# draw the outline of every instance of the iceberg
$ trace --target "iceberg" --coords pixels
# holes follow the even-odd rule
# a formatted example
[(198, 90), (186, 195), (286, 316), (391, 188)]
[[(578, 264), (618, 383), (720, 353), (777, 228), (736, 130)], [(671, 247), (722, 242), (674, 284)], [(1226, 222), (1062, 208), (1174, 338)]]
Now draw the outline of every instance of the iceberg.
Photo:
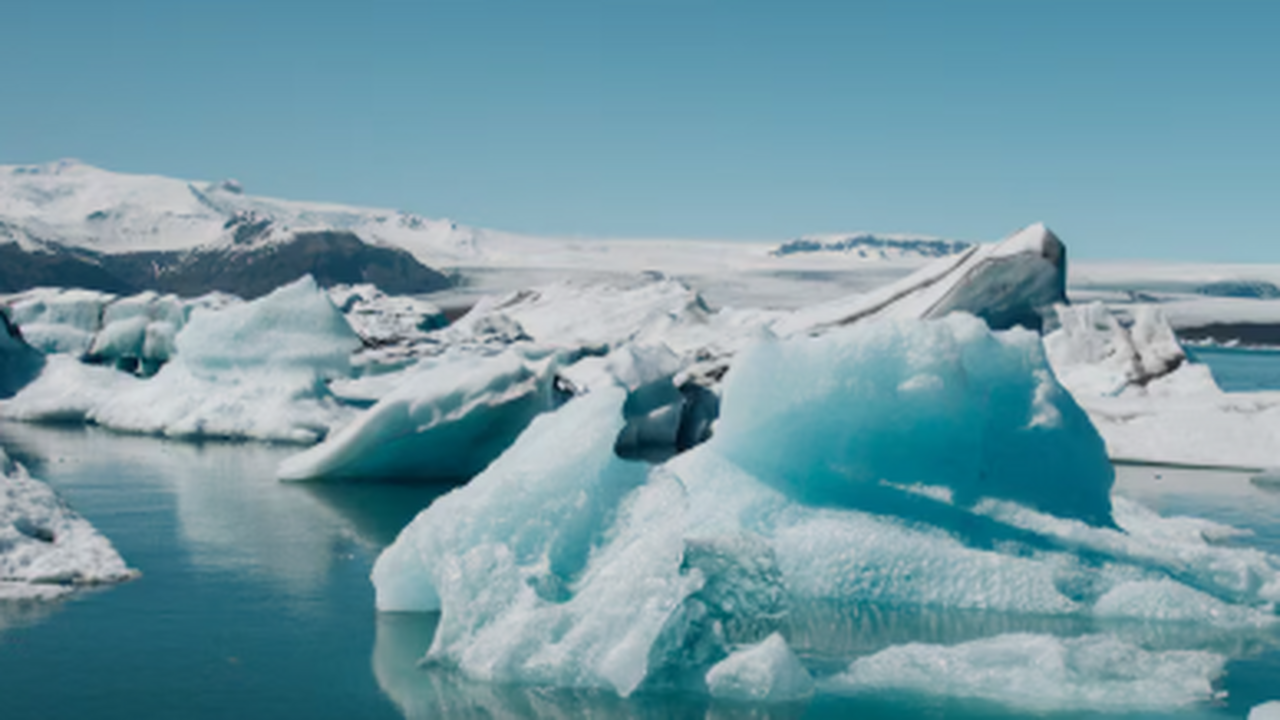
[(1218, 387), (1208, 367), (1188, 361), (1159, 305), (1140, 304), (1129, 307), (1133, 320), (1126, 324), (1101, 302), (1077, 306), (1057, 306), (1055, 328), (1044, 337), (1045, 350), (1056, 375), (1083, 407), (1106, 442), (1109, 455), (1116, 460), (1179, 465), (1260, 469), (1280, 465), (1280, 392), (1225, 393)]
[(525, 355), (516, 348), (485, 358), (456, 352), (425, 361), (395, 378), (395, 388), (362, 415), (326, 441), (284, 461), (277, 474), (283, 480), (332, 479), (419, 479), (457, 481), (471, 478), (505, 450), (536, 415), (553, 407), (557, 396), (552, 383), (555, 358)]
[[(739, 356), (723, 382), (724, 410), (713, 438), (658, 465), (618, 457), (634, 392), (621, 383), (597, 383), (533, 420), (512, 446), (471, 481), (426, 508), (380, 556), (371, 575), (382, 612), (440, 611), (440, 624), (425, 658), (479, 680), (604, 689), (625, 696), (642, 689), (674, 687), (733, 698), (803, 697), (805, 671), (822, 688), (827, 679), (788, 646), (793, 607), (826, 600), (906, 607), (984, 610), (1038, 617), (1111, 618), (1249, 628), (1272, 624), (1280, 590), (1280, 561), (1259, 551), (1212, 544), (1232, 530), (1184, 518), (1165, 518), (1110, 494), (1113, 477), (1101, 440), (1049, 370), (1037, 336), (1024, 330), (993, 332), (972, 316), (954, 314), (942, 319), (868, 323), (813, 337), (765, 340)], [(1123, 650), (1168, 677), (1207, 682), (1222, 661), (1193, 649), (1166, 654)], [(1049, 638), (1047, 654), (1076, 653), (1072, 642)], [(1078, 708), (1070, 687), (1046, 702)], [(1160, 688), (1136, 681), (1122, 687), (1154, 697)]]
[(133, 578), (137, 573), (129, 569), (109, 541), (72, 510), (45, 484), (31, 477), (21, 465), (11, 460), (0, 450), (0, 601), (17, 598), (51, 598), (65, 594), (77, 586), (117, 582)]
[(351, 374), (350, 355), (362, 342), (321, 289), (307, 276), (251, 303), (229, 305), (219, 310), (197, 309), (173, 340), (173, 359), (147, 380), (105, 367), (82, 365), (70, 358), (52, 363), (40, 377), (0, 406), (0, 415), (33, 422), (79, 420), (122, 431), (190, 438), (237, 438), (312, 443), (353, 418), (355, 410), (342, 404), (327, 390), (326, 381)]

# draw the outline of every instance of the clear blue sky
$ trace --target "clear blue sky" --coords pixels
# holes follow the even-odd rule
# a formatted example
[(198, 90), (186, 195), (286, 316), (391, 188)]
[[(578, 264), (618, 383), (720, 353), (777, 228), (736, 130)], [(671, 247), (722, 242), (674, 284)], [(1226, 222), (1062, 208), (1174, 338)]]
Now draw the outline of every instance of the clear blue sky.
[(481, 226), (538, 234), (784, 239), (801, 233), (852, 230), (920, 232), (967, 239), (993, 239), (1034, 220), (1044, 220), (1066, 240), (1075, 257), (1280, 262), (1280, 2), (847, 2), (585, 1), (439, 2), (7, 0), (0, 11), (0, 163), (43, 162), (70, 156), (113, 170), (205, 179), (239, 178), (253, 194), (393, 207)]

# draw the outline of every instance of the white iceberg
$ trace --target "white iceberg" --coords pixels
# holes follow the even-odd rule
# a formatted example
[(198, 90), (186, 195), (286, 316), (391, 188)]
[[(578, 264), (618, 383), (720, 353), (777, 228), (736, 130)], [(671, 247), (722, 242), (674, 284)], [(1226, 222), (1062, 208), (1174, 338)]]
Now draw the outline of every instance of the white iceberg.
[(136, 572), (129, 569), (109, 541), (72, 510), (45, 484), (31, 477), (22, 466), (12, 461), (0, 450), (0, 601), (15, 598), (50, 598), (69, 592), (75, 586), (123, 581), (135, 576)]
[(194, 438), (243, 438), (303, 443), (314, 442), (353, 417), (355, 410), (340, 403), (327, 389), (325, 381), (350, 374), (350, 355), (362, 343), (341, 315), (309, 276), (255, 301), (214, 310), (197, 309), (174, 340), (174, 360), (164, 365), (154, 377), (144, 380), (103, 367), (81, 366), (70, 359), (51, 363), (42, 376), (0, 406), (0, 413), (9, 418), (38, 421), (81, 419), (121, 431)]
[(26, 343), (17, 327), (11, 323), (6, 313), (0, 307), (0, 399), (10, 397), (34, 379), (41, 371), (45, 361), (38, 352)]
[(395, 387), (369, 410), (321, 444), (284, 461), (277, 475), (284, 480), (327, 479), (403, 479), (464, 480), (478, 473), (511, 444), (533, 417), (555, 405), (553, 382), (554, 356), (531, 357), (513, 349), (491, 357), (455, 354), (430, 359), (395, 377)]
[(1116, 460), (1182, 465), (1229, 467), (1260, 469), (1280, 465), (1280, 392), (1224, 393), (1217, 385), (1208, 367), (1188, 362), (1159, 306), (1141, 305), (1131, 306), (1132, 322), (1127, 327), (1106, 306), (1095, 304), (1057, 307), (1058, 327), (1043, 338), (1046, 352), (1057, 376), (1083, 407), (1106, 442), (1109, 455)]

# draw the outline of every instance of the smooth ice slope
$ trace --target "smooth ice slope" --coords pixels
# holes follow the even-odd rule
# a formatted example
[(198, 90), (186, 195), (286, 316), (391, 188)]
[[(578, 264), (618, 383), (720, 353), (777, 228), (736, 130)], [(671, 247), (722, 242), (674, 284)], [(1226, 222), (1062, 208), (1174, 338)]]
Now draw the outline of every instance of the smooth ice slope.
[(324, 382), (350, 373), (350, 354), (361, 345), (359, 339), (327, 297), (308, 276), (250, 303), (196, 311), (174, 341), (176, 356), (153, 377), (143, 380), (107, 368), (83, 365), (67, 357), (51, 363), (42, 376), (0, 407), (0, 415), (28, 421), (89, 421), (117, 430), (191, 438), (211, 437), (244, 438), (307, 443), (315, 441), (354, 416), (354, 410), (335, 401)]
[(137, 574), (128, 568), (108, 540), (72, 510), (45, 484), (30, 477), (22, 466), (12, 461), (0, 450), (0, 600), (17, 597), (53, 597), (69, 591), (73, 586), (122, 581)]
[(954, 315), (938, 321), (874, 322), (822, 337), (787, 343), (763, 343), (737, 359), (726, 380), (724, 402), (711, 447), (756, 477), (778, 480), (786, 493), (816, 503), (890, 511), (881, 482), (904, 485), (922, 483), (949, 488), (958, 504), (967, 505), (985, 497), (1013, 500), (1044, 511), (1098, 525), (1111, 525), (1109, 493), (1114, 476), (1102, 442), (1084, 413), (1055, 380), (1045, 360), (1038, 336), (1026, 330), (995, 334), (973, 316)]
[(992, 328), (1003, 329), (1018, 325), (1039, 330), (1055, 304), (1066, 302), (1066, 251), (1060, 240), (1042, 224), (1036, 222), (998, 243), (973, 246), (958, 254), (940, 259), (905, 278), (871, 292), (802, 309), (774, 324), (774, 331), (781, 335), (822, 332), (826, 328), (851, 324), (873, 318), (939, 318), (953, 312), (967, 312), (982, 317)]
[(551, 408), (555, 399), (552, 387), (553, 357), (529, 357), (513, 348), (493, 357), (452, 354), (424, 361), (396, 378), (397, 387), (348, 426), (322, 444), (285, 460), (278, 473), (280, 479), (399, 479), (464, 480), (476, 474), (507, 448), (534, 416)]

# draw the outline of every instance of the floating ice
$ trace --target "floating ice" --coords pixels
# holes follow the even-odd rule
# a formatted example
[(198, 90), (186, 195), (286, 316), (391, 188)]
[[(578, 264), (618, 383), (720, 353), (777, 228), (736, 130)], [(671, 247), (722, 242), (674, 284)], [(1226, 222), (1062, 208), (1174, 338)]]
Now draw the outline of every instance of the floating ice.
[[(726, 411), (712, 440), (655, 467), (617, 458), (632, 389), (599, 381), (559, 409), (535, 419), (511, 448), (468, 484), (432, 504), (380, 557), (373, 574), (379, 610), (442, 612), (428, 660), (455, 666), (472, 678), (607, 689), (626, 695), (641, 687), (696, 687), (737, 697), (754, 673), (788, 675), (777, 640), (759, 644), (786, 627), (793, 604), (828, 599), (906, 607), (959, 608), (1045, 616), (1106, 617), (1250, 627), (1271, 623), (1280, 591), (1280, 562), (1259, 551), (1213, 545), (1205, 537), (1226, 537), (1231, 529), (1191, 519), (1162, 518), (1132, 503), (1108, 498), (1112, 476), (1098, 437), (1046, 370), (1035, 335), (1020, 331), (993, 334), (974, 318), (957, 315), (942, 320), (887, 323), (768, 344), (740, 356), (724, 386)], [(1145, 667), (1207, 679), (1212, 662), (1177, 664), (1198, 654), (1140, 654)], [(1061, 653), (1093, 658), (1094, 648), (1051, 639)], [(1076, 707), (1074, 690), (1045, 702)], [(1127, 683), (1136, 694), (1155, 686)]]
[(53, 597), (69, 591), (73, 586), (123, 581), (137, 574), (128, 568), (107, 539), (100, 534), (86, 521), (67, 507), (47, 485), (30, 477), (22, 466), (12, 461), (0, 450), (0, 599), (36, 597)]
[(1280, 464), (1280, 392), (1227, 394), (1219, 389), (1207, 366), (1189, 363), (1159, 308), (1140, 304), (1132, 307), (1133, 322), (1127, 327), (1105, 306), (1097, 304), (1057, 308), (1059, 327), (1044, 338), (1045, 349), (1056, 374), (1086, 411), (1104, 439), (1112, 459), (1172, 464), (1252, 468), (1263, 468)]
[(197, 310), (174, 340), (175, 360), (164, 365), (155, 376), (144, 381), (103, 367), (81, 366), (70, 359), (52, 363), (42, 376), (0, 407), (0, 414), (16, 419), (46, 421), (79, 419), (119, 430), (182, 437), (250, 438), (294, 442), (314, 442), (334, 427), (348, 422), (355, 412), (332, 397), (324, 381), (350, 373), (350, 354), (361, 342), (329, 300), (308, 276), (253, 302), (212, 310)]
[(555, 400), (552, 380), (555, 357), (530, 357), (514, 349), (492, 357), (452, 354), (424, 361), (418, 366), (395, 377), (396, 386), (375, 405), (327, 441), (283, 462), (278, 474), (281, 479), (298, 480), (323, 478), (464, 480), (476, 474), (508, 447), (534, 416), (551, 408)]
[(727, 699), (774, 702), (798, 700), (813, 694), (814, 685), (812, 678), (796, 657), (780, 634), (774, 633), (759, 644), (738, 650), (712, 667), (705, 676), (709, 692), (714, 696)]
[(1221, 674), (1227, 658), (1213, 653), (1198, 651), (1149, 651), (1108, 636), (1088, 636), (1066, 639), (1046, 635), (1010, 634), (949, 646), (913, 644), (895, 646), (853, 662), (847, 671), (822, 682), (822, 689), (835, 692), (907, 691), (952, 697), (984, 699), (1027, 710), (1139, 711), (1168, 709), (1215, 698), (1212, 681)]

